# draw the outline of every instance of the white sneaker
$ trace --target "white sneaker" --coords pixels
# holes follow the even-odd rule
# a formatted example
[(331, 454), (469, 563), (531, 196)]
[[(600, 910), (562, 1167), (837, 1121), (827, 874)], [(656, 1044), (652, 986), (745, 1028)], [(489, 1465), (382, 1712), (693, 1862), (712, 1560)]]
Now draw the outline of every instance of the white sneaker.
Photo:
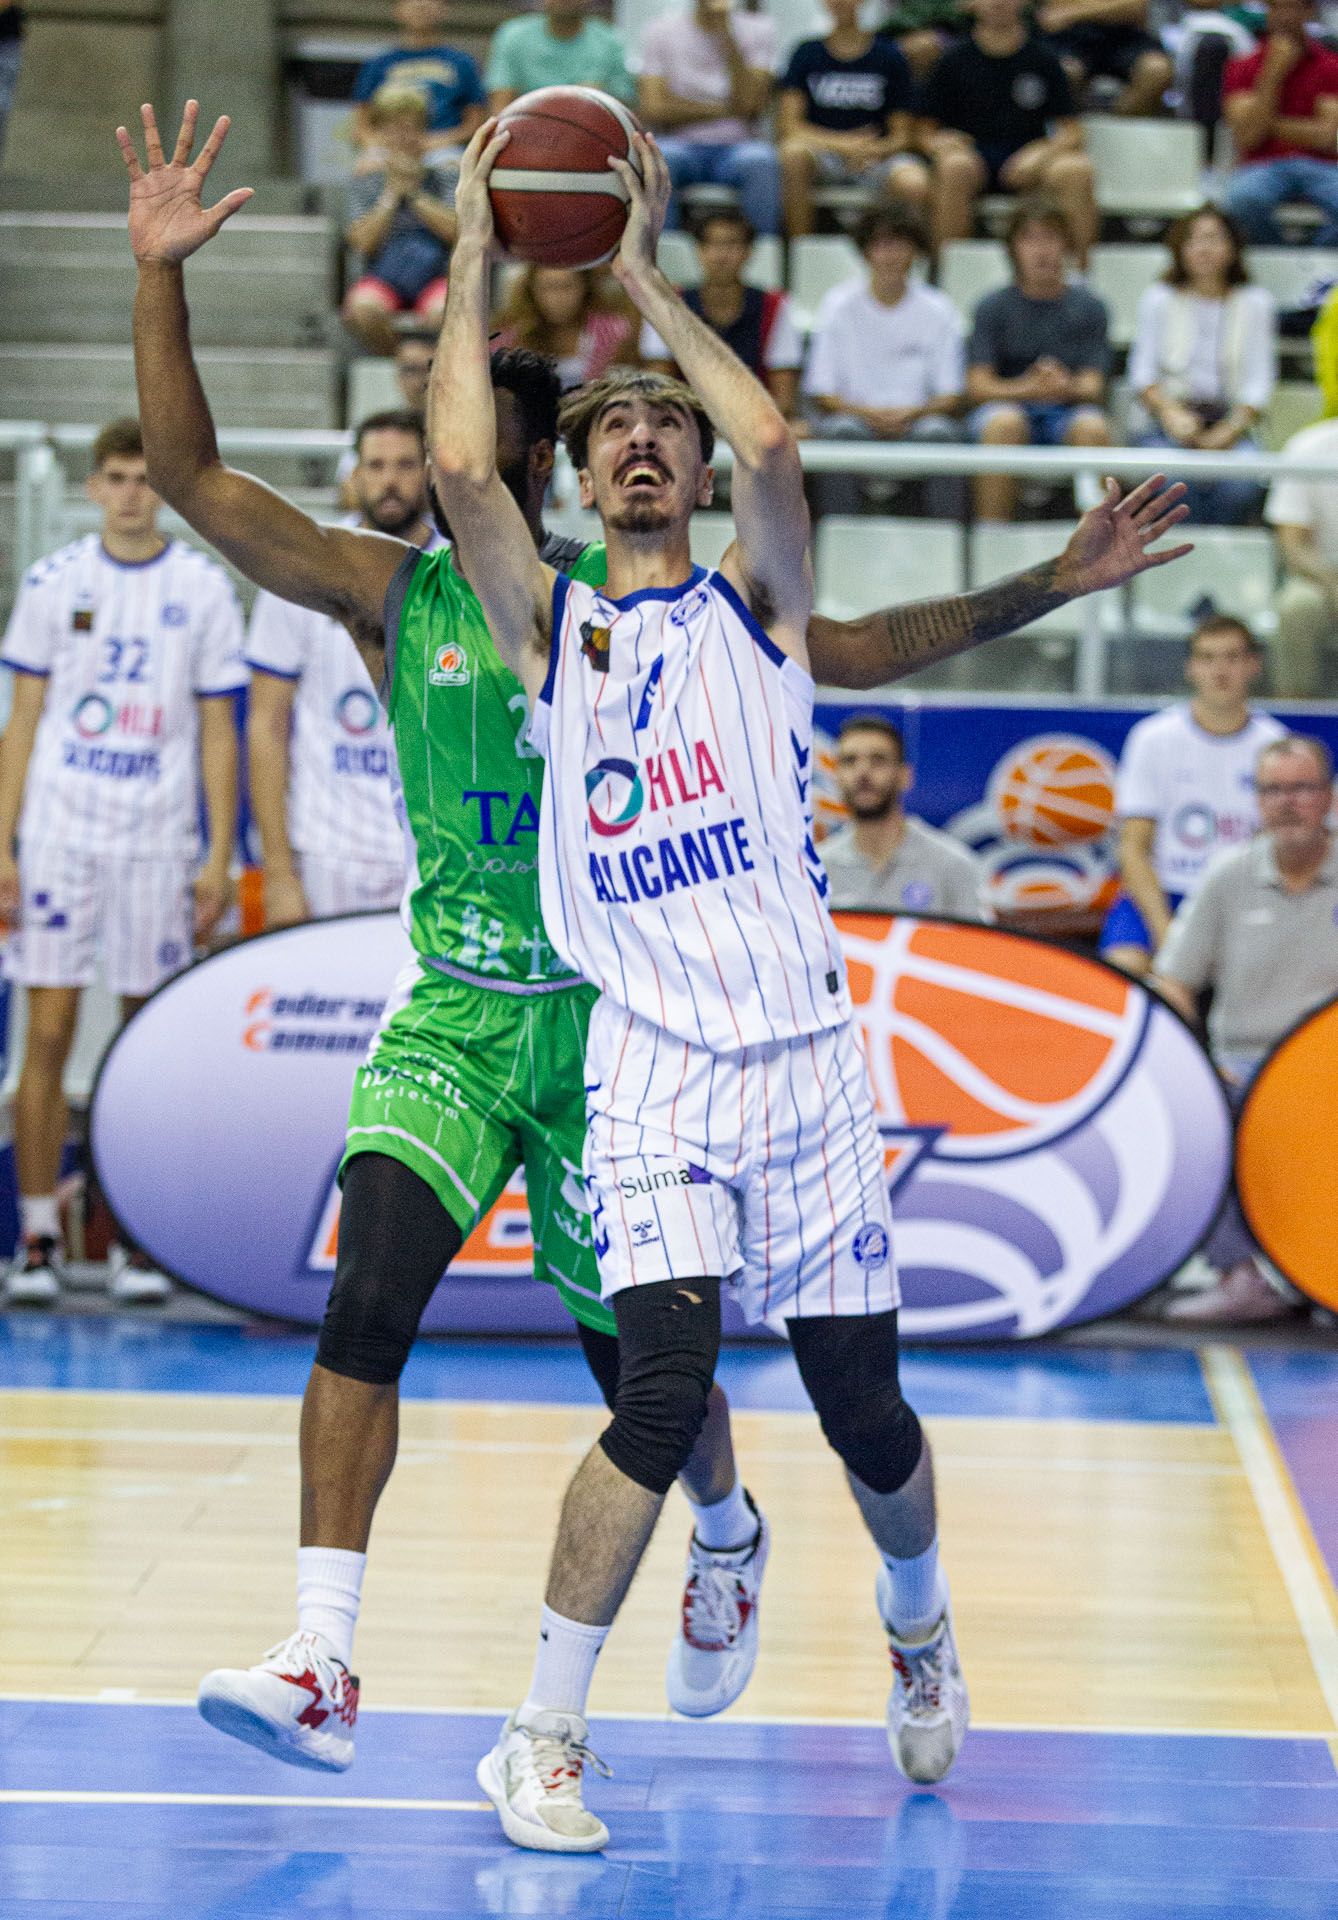
[(891, 1608), (891, 1576), (885, 1567), (880, 1569), (877, 1587), (878, 1607), (888, 1638), (894, 1677), (887, 1707), (888, 1738), (894, 1762), (904, 1777), (926, 1786), (945, 1779), (957, 1756), (969, 1725), (969, 1699), (955, 1643), (950, 1606), (945, 1609), (932, 1633), (922, 1642), (908, 1642), (899, 1637), (889, 1623)]
[(65, 1276), (60, 1249), (55, 1239), (47, 1236), (34, 1236), (21, 1241), (5, 1274), (3, 1288), (4, 1304), (48, 1307), (58, 1299)]
[(262, 1662), (248, 1669), (216, 1669), (201, 1682), (197, 1701), (199, 1712), (210, 1725), (292, 1765), (325, 1771), (344, 1771), (354, 1758), (353, 1732), (357, 1717), (359, 1685), (322, 1634), (299, 1631), (267, 1652)]
[(119, 1304), (160, 1304), (170, 1298), (172, 1287), (169, 1278), (157, 1268), (143, 1262), (120, 1244), (113, 1246), (109, 1254), (107, 1291), (111, 1300)]
[(746, 1492), (745, 1498), (758, 1523), (756, 1536), (746, 1547), (723, 1551), (706, 1548), (692, 1535), (678, 1633), (671, 1647), (666, 1674), (666, 1690), (671, 1707), (686, 1717), (708, 1717), (720, 1712), (740, 1696), (752, 1675), (758, 1649), (758, 1601), (769, 1550), (769, 1526)]
[(607, 1779), (612, 1773), (586, 1745), (587, 1723), (579, 1714), (520, 1708), (506, 1722), (495, 1746), (479, 1763), (475, 1778), (498, 1812), (506, 1836), (517, 1846), (548, 1852), (587, 1853), (603, 1850), (610, 1838), (606, 1825), (583, 1806), (582, 1777), (586, 1762)]

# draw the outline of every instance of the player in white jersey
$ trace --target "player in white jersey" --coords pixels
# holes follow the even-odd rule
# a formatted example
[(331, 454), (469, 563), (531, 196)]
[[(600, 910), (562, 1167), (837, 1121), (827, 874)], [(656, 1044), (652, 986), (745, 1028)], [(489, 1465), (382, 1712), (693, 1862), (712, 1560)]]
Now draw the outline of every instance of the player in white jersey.
[(1100, 950), (1108, 961), (1138, 975), (1146, 974), (1179, 904), (1193, 895), (1216, 854), (1248, 841), (1260, 827), (1254, 771), (1259, 752), (1286, 731), (1272, 715), (1252, 710), (1248, 699), (1262, 669), (1263, 649), (1245, 622), (1227, 614), (1212, 614), (1189, 637), (1184, 673), (1194, 695), (1138, 722), (1125, 740), (1117, 781), (1122, 887), (1101, 929)]
[[(331, 617), (261, 591), (254, 602), (247, 642), (247, 663), (251, 670), (248, 746), (251, 803), (263, 847), (265, 922), (270, 928), (349, 912), (397, 907), (405, 888), (405, 841), (393, 798), (392, 739), (377, 690), (347, 629)], [(428, 515), (422, 418), (402, 409), (373, 415), (361, 423), (356, 436), (357, 460), (350, 479), (359, 510), (343, 524), (396, 537), (427, 550), (441, 543)]]
[[(138, 422), (124, 419), (106, 428), (95, 443), (90, 495), (102, 510), (103, 528), (39, 562), (25, 577), (0, 652), (0, 662), (12, 669), (14, 703), (0, 749), (0, 913), (12, 929), (6, 961), (9, 977), (28, 989), (28, 1035), (14, 1109), (22, 1240), (5, 1286), (9, 1299), (48, 1304), (58, 1293), (60, 1264), (56, 1186), (68, 1117), (61, 1086), (82, 992), (100, 970), (127, 1013), (191, 958), (194, 943), (209, 936), (227, 904), (236, 821), (238, 754), (233, 697), (245, 682), (240, 610), (221, 567), (157, 529), (160, 500), (149, 490)], [(161, 1298), (167, 1284), (138, 1260), (118, 1263), (112, 1287), (120, 1298)], [(209, 846), (201, 861), (198, 791), (202, 782), (209, 824)]]

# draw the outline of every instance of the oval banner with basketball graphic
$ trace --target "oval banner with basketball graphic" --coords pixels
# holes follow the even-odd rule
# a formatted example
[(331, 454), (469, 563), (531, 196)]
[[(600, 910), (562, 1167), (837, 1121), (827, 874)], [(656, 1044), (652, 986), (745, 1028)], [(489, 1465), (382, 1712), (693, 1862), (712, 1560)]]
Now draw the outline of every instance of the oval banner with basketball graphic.
[(1327, 1159), (1324, 1148), (1338, 1136), (1338, 1002), (1336, 998), (1310, 1015), (1283, 1038), (1259, 1068), (1243, 1104), (1237, 1124), (1236, 1159), (1237, 1192), (1251, 1232), (1268, 1257), (1295, 1286), (1323, 1306), (1338, 1311), (1338, 1265), (1334, 1252), (1334, 1184), (1322, 1171)]
[[(844, 913), (837, 916), (879, 1113), (909, 1338), (1027, 1338), (1114, 1312), (1156, 1286), (1193, 1250), (1217, 1211), (1229, 1176), (1231, 1127), (1220, 1085), (1202, 1048), (1181, 1020), (1136, 982), (1062, 948), (1000, 930), (929, 919)], [(233, 946), (167, 983), (133, 1019), (111, 1047), (95, 1089), (90, 1126), (97, 1176), (123, 1228), (173, 1274), (236, 1305), (308, 1323), (319, 1322), (334, 1265), (340, 1196), (335, 1181), (351, 1084), (409, 948), (395, 916), (377, 913), (287, 929)], [(548, 1332), (568, 1324), (554, 1294), (530, 1281), (531, 1245), (523, 1183), (517, 1178), (476, 1228), (428, 1309), (426, 1328)]]

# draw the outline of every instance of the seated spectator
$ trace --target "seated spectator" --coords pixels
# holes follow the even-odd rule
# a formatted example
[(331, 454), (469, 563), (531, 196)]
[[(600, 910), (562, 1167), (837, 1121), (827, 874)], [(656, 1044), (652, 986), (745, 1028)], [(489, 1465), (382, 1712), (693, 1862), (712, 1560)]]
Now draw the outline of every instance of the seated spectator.
[(1326, 217), (1312, 238), (1320, 247), (1338, 245), (1338, 57), (1306, 31), (1314, 15), (1311, 0), (1268, 0), (1266, 36), (1256, 53), (1230, 60), (1224, 74), (1224, 111), (1240, 160), (1228, 183), (1224, 205), (1252, 244), (1281, 244), (1284, 236), (1274, 214), (1282, 202), (1299, 201), (1315, 204)]
[(1149, 0), (1043, 0), (1036, 13), (1036, 24), (1060, 53), (1074, 89), (1083, 96), (1092, 78), (1099, 75), (1121, 83), (1114, 110), (1121, 115), (1154, 115), (1162, 110), (1163, 97), (1173, 77), (1172, 60), (1147, 28)]
[(493, 323), (498, 347), (522, 347), (555, 360), (564, 390), (598, 378), (613, 364), (637, 363), (635, 320), (606, 276), (594, 269), (575, 270), (530, 265), (519, 274)]
[[(1152, 983), (1187, 1019), (1196, 1020), (1198, 995), (1212, 988), (1207, 1038), (1234, 1107), (1238, 1108), (1261, 1061), (1294, 1025), (1338, 994), (1338, 848), (1326, 822), (1333, 799), (1333, 764), (1322, 739), (1287, 734), (1266, 746), (1258, 756), (1255, 788), (1264, 828), (1257, 838), (1221, 857), (1190, 902), (1180, 909), (1157, 955)], [(1286, 1316), (1295, 1297), (1272, 1288), (1233, 1192), (1203, 1248), (1220, 1279), (1211, 1289), (1172, 1305), (1167, 1316), (1181, 1321), (1246, 1323)]]
[(947, 46), (970, 31), (971, 15), (961, 0), (895, 0), (878, 30), (881, 36), (894, 39), (906, 59), (917, 82), (924, 82)]
[(1138, 977), (1146, 973), (1178, 907), (1195, 893), (1214, 855), (1248, 841), (1258, 828), (1259, 816), (1253, 790), (1254, 767), (1261, 750), (1284, 731), (1271, 715), (1252, 709), (1249, 696), (1260, 675), (1263, 649), (1243, 621), (1215, 614), (1200, 624), (1189, 640), (1184, 673), (1194, 696), (1137, 721), (1126, 738), (1117, 776), (1116, 809), (1120, 822), (1119, 857), (1122, 887), (1100, 932), (1099, 949), (1109, 962)]
[[(400, 330), (396, 337), (394, 355), (396, 384), (399, 390), (401, 408), (421, 419), (425, 416), (428, 386), (438, 333), (421, 325)], [(352, 480), (359, 463), (358, 449), (353, 444), (341, 455), (335, 472), (340, 508), (346, 511), (361, 511), (361, 502)]]
[(812, 231), (814, 185), (853, 185), (916, 205), (927, 202), (931, 177), (923, 157), (912, 150), (915, 86), (906, 59), (892, 41), (867, 33), (860, 23), (860, 0), (825, 0), (833, 28), (825, 39), (804, 40), (796, 47), (780, 83), (777, 119), (785, 228), (792, 238)]
[(427, 160), (426, 108), (421, 93), (389, 86), (376, 96), (369, 110), (369, 125), (385, 157), (383, 167), (355, 175), (350, 184), (347, 245), (362, 258), (361, 272), (346, 294), (342, 314), (345, 324), (367, 352), (388, 356), (395, 351), (397, 335), (392, 315), (409, 311), (433, 328), (439, 326), (445, 303), (449, 252), (457, 231), (453, 204), (456, 170)]
[(1173, 95), (1180, 116), (1198, 123), (1204, 133), (1204, 162), (1211, 162), (1218, 125), (1222, 115), (1222, 93), (1225, 68), (1231, 58), (1255, 51), (1255, 37), (1237, 18), (1213, 5), (1184, 5), (1180, 18), (1162, 26), (1162, 41), (1174, 59)]
[(1069, 83), (1056, 51), (1028, 29), (1021, 0), (970, 0), (976, 23), (970, 35), (947, 49), (926, 82), (923, 99), (924, 136), (933, 166), (933, 222), (935, 246), (971, 236), (976, 198), (985, 191), (1045, 195), (1063, 209), (1081, 264), (1098, 229), (1091, 162), (1086, 154)]
[[(1286, 576), (1276, 603), (1277, 628), (1272, 647), (1271, 683), (1275, 692), (1284, 697), (1303, 698), (1335, 690), (1334, 656), (1338, 649), (1338, 480), (1280, 478), (1274, 479), (1266, 501), (1265, 518), (1274, 528)], [(1309, 461), (1332, 462), (1338, 476), (1338, 418), (1329, 418), (1301, 430), (1289, 439), (1282, 452)]]
[(360, 149), (376, 144), (376, 128), (369, 108), (376, 95), (387, 85), (418, 90), (426, 99), (430, 149), (462, 149), (484, 118), (485, 94), (477, 67), (470, 55), (442, 42), (448, 10), (443, 0), (395, 0), (393, 12), (398, 34), (395, 48), (366, 60), (355, 78), (353, 140)]
[[(925, 248), (925, 232), (914, 213), (890, 205), (868, 209), (855, 231), (868, 271), (830, 290), (817, 310), (804, 386), (817, 433), (823, 437), (954, 442), (963, 438), (959, 420), (966, 385), (962, 326), (955, 307), (945, 294), (910, 278), (917, 254)], [(859, 476), (825, 473), (813, 476), (814, 508), (823, 513), (858, 511), (870, 484)], [(935, 518), (956, 518), (964, 504), (964, 481), (955, 475), (923, 481), (925, 509)]]
[(903, 801), (914, 780), (914, 769), (906, 762), (903, 737), (898, 727), (880, 714), (854, 714), (842, 724), (835, 749), (835, 772), (840, 798), (850, 812), (850, 821), (821, 842), (820, 855), (831, 884), (829, 902), (833, 908), (942, 914), (977, 922), (987, 919), (982, 903), (982, 873), (975, 858), (960, 842), (904, 811)]
[[(1108, 317), (1104, 304), (1083, 286), (1068, 284), (1065, 277), (1069, 240), (1068, 222), (1058, 207), (1031, 201), (1017, 208), (1009, 222), (1006, 236), (1015, 282), (986, 296), (977, 307), (968, 351), (967, 398), (975, 410), (969, 423), (972, 436), (986, 445), (1109, 446), (1110, 428), (1101, 407), (1108, 364)], [(975, 480), (976, 513), (983, 520), (1007, 520), (1013, 516), (1017, 482), (1008, 474), (981, 474)]]
[(17, 88), (22, 56), (23, 16), (17, 0), (0, 0), (0, 160), (4, 151), (7, 123)]
[(692, 11), (667, 14), (645, 28), (640, 48), (639, 97), (641, 116), (657, 134), (676, 190), (667, 225), (680, 225), (679, 190), (707, 183), (734, 189), (755, 232), (772, 236), (780, 232), (780, 184), (778, 152), (761, 123), (769, 101), (778, 51), (776, 24), (767, 14), (734, 11), (729, 0), (697, 0)]
[(504, 21), (493, 35), (486, 70), (489, 114), (497, 114), (522, 94), (548, 85), (579, 85), (597, 88), (631, 105), (636, 101), (636, 88), (628, 70), (622, 38), (608, 21), (590, 15), (589, 0), (546, 0), (542, 11), (517, 15)]
[[(1156, 429), (1140, 436), (1137, 444), (1246, 454), (1259, 451), (1253, 428), (1269, 403), (1276, 380), (1276, 313), (1268, 291), (1249, 284), (1241, 237), (1233, 222), (1217, 208), (1204, 207), (1176, 222), (1167, 237), (1173, 263), (1161, 282), (1149, 287), (1140, 300), (1128, 367), (1129, 381)], [(1191, 477), (1186, 484), (1191, 519), (1204, 523), (1239, 524), (1256, 514), (1264, 489), (1252, 480), (1197, 481)]]
[[(723, 208), (703, 213), (694, 223), (694, 238), (703, 276), (700, 286), (683, 292), (684, 303), (710, 325), (757, 378), (765, 385), (783, 414), (791, 419), (797, 403), (803, 345), (792, 316), (789, 296), (782, 291), (764, 290), (746, 284), (743, 275), (756, 236), (739, 210)], [(645, 322), (640, 337), (640, 357), (651, 369), (674, 375), (679, 371), (661, 337)]]

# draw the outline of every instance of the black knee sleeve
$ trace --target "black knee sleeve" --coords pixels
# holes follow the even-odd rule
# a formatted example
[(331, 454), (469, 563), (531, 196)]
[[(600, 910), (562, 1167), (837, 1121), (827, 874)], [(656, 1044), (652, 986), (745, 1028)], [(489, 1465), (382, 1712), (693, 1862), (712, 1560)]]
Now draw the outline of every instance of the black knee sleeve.
[(607, 1406), (612, 1411), (615, 1406), (620, 1370), (619, 1342), (616, 1336), (590, 1327), (577, 1319), (576, 1329), (583, 1352), (592, 1375)]
[(800, 1372), (818, 1414), (823, 1433), (850, 1472), (875, 1494), (897, 1493), (915, 1471), (924, 1445), (919, 1419), (902, 1396), (898, 1376), (897, 1315), (894, 1311), (875, 1315), (790, 1320), (787, 1327)]
[(326, 1370), (372, 1385), (386, 1385), (398, 1382), (432, 1292), (462, 1243), (462, 1232), (426, 1182), (400, 1161), (370, 1151), (351, 1160), (344, 1181), (335, 1277), (319, 1337), (316, 1360)]
[(624, 1288), (613, 1299), (618, 1327), (619, 1362), (613, 1420), (599, 1442), (610, 1461), (628, 1477), (654, 1494), (665, 1495), (689, 1459), (704, 1421), (720, 1342), (720, 1289), (718, 1279), (692, 1279)]

